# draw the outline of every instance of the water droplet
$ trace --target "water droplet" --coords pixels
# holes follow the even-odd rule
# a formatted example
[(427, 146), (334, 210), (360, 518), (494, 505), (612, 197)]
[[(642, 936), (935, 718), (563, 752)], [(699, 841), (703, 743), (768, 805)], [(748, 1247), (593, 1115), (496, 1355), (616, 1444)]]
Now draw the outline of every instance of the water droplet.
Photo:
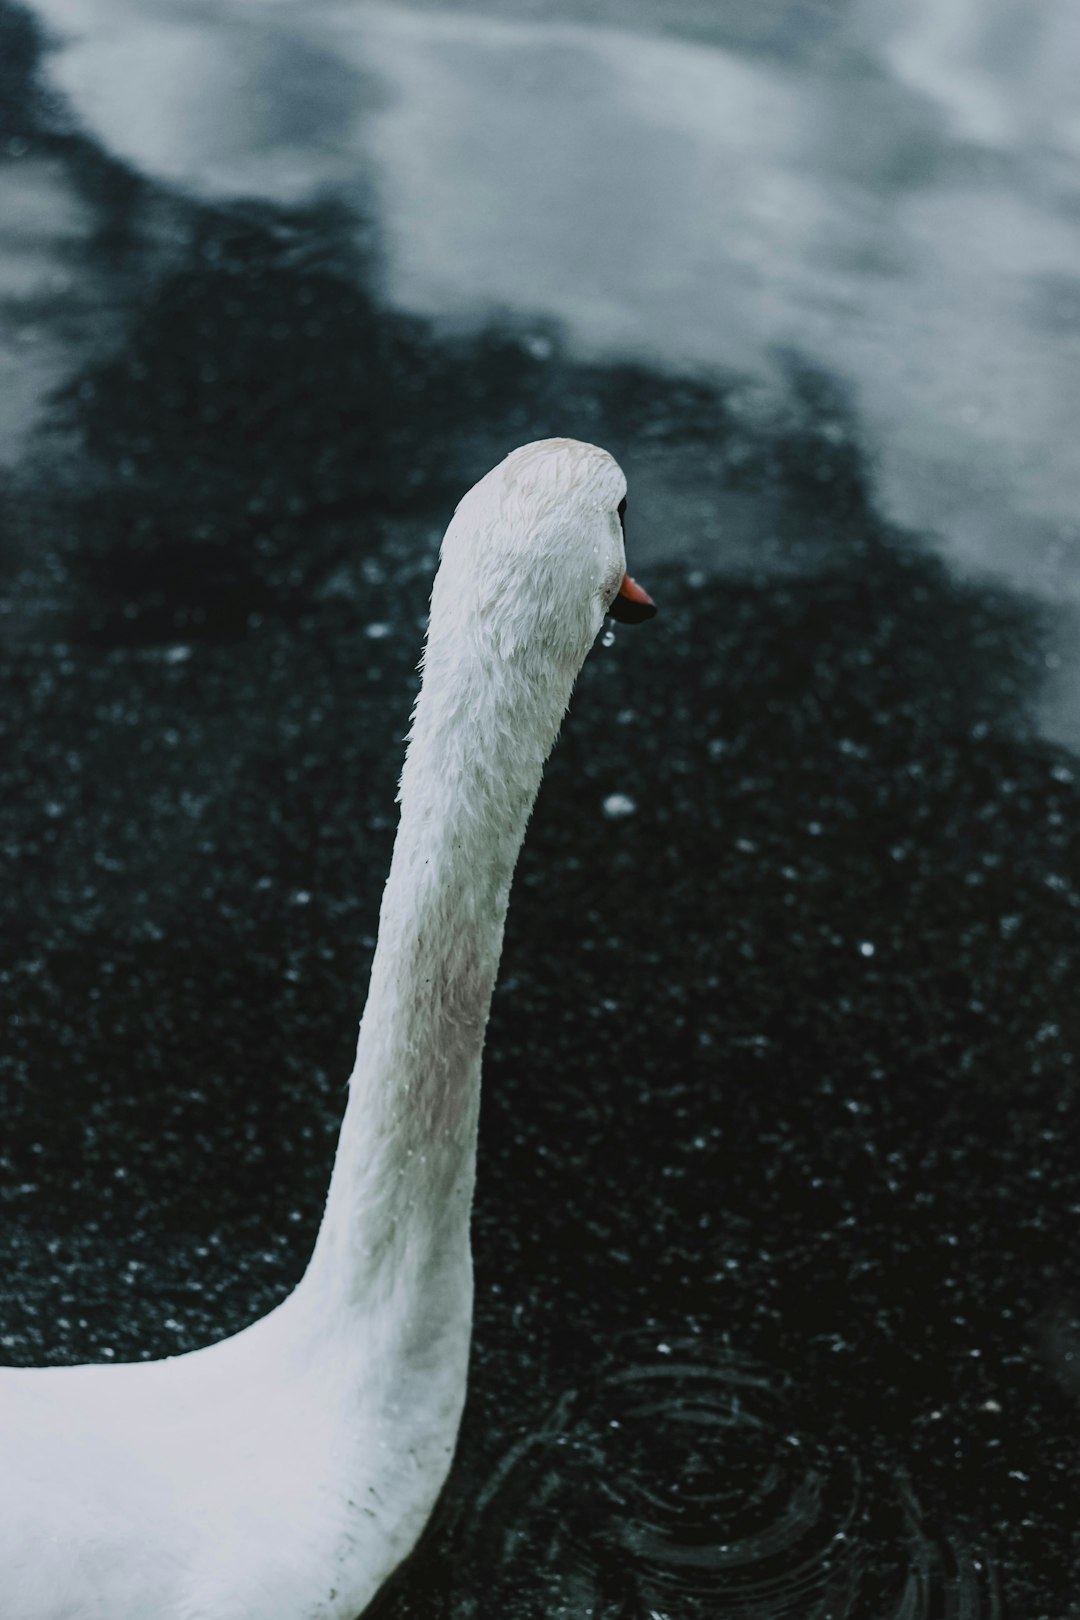
[(390, 626), (384, 622), (373, 622), (366, 625), (365, 632), (368, 638), (377, 640), (384, 639), (390, 635)]
[(874, 957), (876, 948), (873, 943), (868, 941), (862, 941), (859, 945), (859, 951), (862, 956), (866, 958)]
[(616, 638), (614, 628), (608, 627), (604, 632), (601, 638), (601, 644), (606, 648), (614, 646)]
[(615, 793), (606, 797), (603, 802), (603, 813), (610, 819), (622, 819), (635, 813), (637, 807), (635, 801), (627, 795), (620, 793)]

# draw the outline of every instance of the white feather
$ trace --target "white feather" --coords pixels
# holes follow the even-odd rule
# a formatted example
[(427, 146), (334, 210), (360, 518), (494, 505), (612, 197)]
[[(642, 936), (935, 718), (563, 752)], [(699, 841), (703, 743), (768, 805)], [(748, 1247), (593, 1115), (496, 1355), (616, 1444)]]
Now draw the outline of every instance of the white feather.
[(156, 1362), (0, 1371), (0, 1610), (5, 1620), (353, 1620), (415, 1543), (449, 1469), (465, 1393), (473, 1293), (469, 1241), (482, 1049), (514, 866), (541, 776), (578, 672), (626, 569), (617, 506), (626, 489), (622, 473), (607, 452), (572, 440), (547, 440), (517, 450), (465, 495), (446, 533), (434, 592), (422, 681), (401, 783), (401, 812), (353, 1075), (323, 1220), (306, 1276), (284, 1304), (236, 1336), (194, 1353)]

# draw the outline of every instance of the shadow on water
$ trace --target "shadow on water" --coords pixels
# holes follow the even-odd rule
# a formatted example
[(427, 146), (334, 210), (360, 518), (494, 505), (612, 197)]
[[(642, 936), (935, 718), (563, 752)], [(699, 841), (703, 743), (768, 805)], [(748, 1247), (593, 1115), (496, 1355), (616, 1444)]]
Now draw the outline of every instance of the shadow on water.
[(727, 388), (629, 366), (573, 364), (552, 325), (508, 323), (452, 339), (377, 307), (378, 255), (338, 209), (216, 211), (154, 190), (65, 135), (49, 148), (105, 210), (85, 252), (124, 295), (122, 342), (75, 369), (5, 491), (4, 796), (0, 839), (20, 878), (1, 892), (5, 1353), (21, 1362), (173, 1353), (234, 1330), (276, 1301), (301, 1272), (319, 1215), (392, 830), (392, 798), (437, 536), (458, 493), (512, 443), (556, 431), (609, 442), (634, 478), (637, 466), (692, 465), (707, 507), (738, 499), (775, 537), (771, 550), (713, 544), (707, 570), (668, 560), (648, 577), (664, 617), (593, 656), (549, 771), (517, 879), (488, 1045), (476, 1224), (477, 1326), (471, 1396), (458, 1459), (431, 1536), (377, 1608), (380, 1615), (637, 1620), (1060, 1620), (1075, 1592), (1075, 1385), (1060, 1371), (1075, 1342), (1076, 1081), (1080, 791), (1072, 761), (1025, 730), (1043, 668), (1041, 616), (1007, 591), (956, 587), (916, 540), (879, 522), (842, 388), (792, 356), (787, 415), (750, 428)]
[[(188, 209), (172, 223), (175, 239), (164, 268), (152, 236), (153, 199), (128, 181), (126, 206), (110, 219), (107, 252), (98, 234), (89, 251), (95, 262), (123, 261), (131, 308), (118, 351), (85, 366), (55, 395), (44, 448), (15, 475), (19, 500), (7, 511), (6, 544), (31, 567), (41, 567), (39, 534), (55, 534), (55, 554), (39, 602), (55, 601), (69, 636), (119, 646), (235, 640), (268, 615), (287, 620), (356, 581), (359, 554), (378, 545), (387, 520), (422, 518), (438, 526), (458, 493), (515, 443), (556, 433), (592, 438), (648, 466), (649, 515), (679, 522), (678, 547), (712, 571), (817, 571), (865, 545), (865, 495), (842, 392), (795, 354), (780, 358), (791, 384), (784, 418), (758, 437), (746, 430), (712, 383), (657, 375), (634, 363), (588, 366), (570, 361), (551, 325), (506, 321), (469, 336), (436, 339), (428, 323), (381, 310), (366, 289), (378, 266), (357, 244), (356, 220), (332, 205), (309, 211)], [(712, 535), (697, 533), (697, 511), (730, 511), (740, 503), (750, 512), (767, 505), (769, 534), (740, 537), (736, 521)], [(688, 474), (697, 504), (680, 511), (679, 476)], [(829, 485), (828, 522), (823, 524), (815, 498)], [(59, 478), (43, 464), (55, 456), (58, 439), (64, 464)], [(676, 470), (652, 488), (666, 457)]]
[[(56, 396), (50, 428), (79, 446), (66, 491), (48, 487), (49, 522), (63, 503), (72, 544), (59, 552), (80, 610), (72, 634), (119, 645), (242, 637), (253, 615), (292, 616), (351, 567), (382, 519), (427, 513), (439, 519), (460, 488), (463, 463), (475, 478), (513, 443), (558, 431), (617, 440), (690, 426), (699, 404), (722, 416), (715, 394), (691, 384), (675, 385), (657, 408), (653, 378), (641, 369), (579, 368), (560, 357), (556, 336), (510, 325), (457, 341), (435, 342), (426, 323), (381, 312), (364, 289), (373, 269), (355, 245), (356, 222), (331, 206), (310, 212), (190, 210), (166, 268), (138, 283), (120, 352), (82, 369)], [(149, 205), (144, 197), (113, 222), (109, 250), (122, 253), (125, 235), (136, 266)], [(24, 488), (23, 530), (38, 524), (40, 488)]]

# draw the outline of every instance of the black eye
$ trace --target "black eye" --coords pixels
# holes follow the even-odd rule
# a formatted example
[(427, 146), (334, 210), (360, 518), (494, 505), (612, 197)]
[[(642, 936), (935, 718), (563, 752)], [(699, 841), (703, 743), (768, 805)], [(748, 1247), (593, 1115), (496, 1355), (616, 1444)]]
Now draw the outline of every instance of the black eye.
[(627, 502), (625, 496), (620, 502), (617, 509), (621, 525), (625, 533), (625, 519)]

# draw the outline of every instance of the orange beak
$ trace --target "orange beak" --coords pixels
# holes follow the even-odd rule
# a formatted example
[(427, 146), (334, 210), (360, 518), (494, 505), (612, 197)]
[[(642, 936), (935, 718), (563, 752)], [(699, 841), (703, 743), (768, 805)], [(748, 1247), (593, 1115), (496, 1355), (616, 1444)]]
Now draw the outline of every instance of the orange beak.
[(622, 583), (608, 610), (609, 615), (618, 622), (633, 624), (640, 623), (656, 615), (658, 610), (651, 596), (628, 575), (624, 575)]

